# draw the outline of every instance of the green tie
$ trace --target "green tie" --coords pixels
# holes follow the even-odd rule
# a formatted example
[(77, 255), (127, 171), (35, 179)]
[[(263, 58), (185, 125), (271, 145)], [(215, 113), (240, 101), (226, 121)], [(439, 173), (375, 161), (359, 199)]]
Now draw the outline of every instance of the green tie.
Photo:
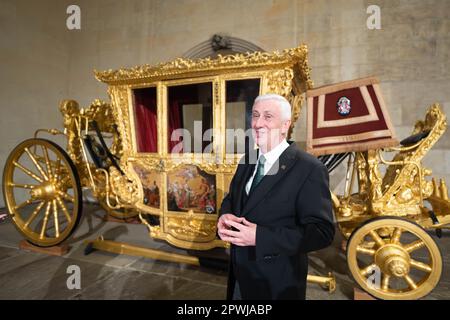
[(262, 155), (261, 155), (258, 161), (258, 163), (256, 173), (252, 182), (252, 184), (249, 193), (250, 194), (256, 186), (257, 186), (264, 176), (264, 164), (266, 161), (265, 157)]

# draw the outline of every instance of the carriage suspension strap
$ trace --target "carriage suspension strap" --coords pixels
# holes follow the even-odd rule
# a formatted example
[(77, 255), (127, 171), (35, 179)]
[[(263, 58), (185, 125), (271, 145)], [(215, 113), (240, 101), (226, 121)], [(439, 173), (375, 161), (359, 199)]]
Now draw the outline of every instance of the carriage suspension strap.
[[(429, 214), (431, 219), (434, 225), (435, 224), (439, 224), (439, 221), (437, 217), (434, 212), (435, 211), (429, 210)], [(436, 233), (436, 236), (439, 238), (443, 237), (442, 236), (442, 230), (441, 228), (437, 228), (435, 229)]]
[(105, 142), (102, 134), (98, 126), (98, 125), (97, 121), (93, 120), (92, 123), (93, 128), (96, 133), (101, 145), (105, 151), (107, 156), (111, 162), (114, 167), (119, 170), (119, 171), (123, 176), (124, 174), (124, 173), (118, 164), (116, 160), (119, 157), (117, 157), (111, 153)]

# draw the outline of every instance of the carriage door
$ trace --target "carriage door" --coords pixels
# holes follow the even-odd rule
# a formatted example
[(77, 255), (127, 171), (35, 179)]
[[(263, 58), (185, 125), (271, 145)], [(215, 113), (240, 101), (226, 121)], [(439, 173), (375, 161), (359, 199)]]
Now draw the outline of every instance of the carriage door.
[[(214, 157), (213, 135), (215, 110), (215, 100), (213, 96), (213, 80), (198, 83), (184, 83), (180, 81), (168, 83), (165, 94), (167, 98), (164, 109), (166, 114), (167, 126), (164, 179), (165, 184), (164, 222), (163, 227), (169, 242), (180, 246), (184, 242), (204, 243), (205, 250), (208, 246), (206, 243), (216, 240), (216, 225), (218, 209), (217, 204), (217, 175)], [(196, 247), (202, 250), (201, 244)]]

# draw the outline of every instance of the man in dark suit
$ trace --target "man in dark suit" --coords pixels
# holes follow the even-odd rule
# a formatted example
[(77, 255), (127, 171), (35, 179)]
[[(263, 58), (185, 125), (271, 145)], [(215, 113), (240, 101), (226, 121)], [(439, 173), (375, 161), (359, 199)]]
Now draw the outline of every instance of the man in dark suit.
[(333, 220), (328, 170), (317, 158), (301, 150), (293, 143), (286, 142), (286, 138), (291, 122), (291, 107), (288, 101), (281, 96), (270, 94), (257, 97), (252, 112), (252, 133), (258, 148), (257, 161), (244, 161), (249, 156), (243, 157), (231, 182), (228, 194), (222, 202), (218, 224), (218, 233), (221, 239), (231, 243), (227, 299), (305, 299), (308, 264), (307, 253), (327, 247), (332, 243), (335, 230)]

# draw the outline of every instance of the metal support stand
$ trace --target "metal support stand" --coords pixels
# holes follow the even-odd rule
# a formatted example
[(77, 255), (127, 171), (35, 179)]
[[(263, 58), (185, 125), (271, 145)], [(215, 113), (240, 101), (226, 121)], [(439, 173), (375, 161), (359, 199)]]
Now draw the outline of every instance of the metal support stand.
[[(87, 246), (85, 250), (86, 255), (95, 250), (100, 250), (118, 254), (124, 254), (132, 256), (142, 257), (169, 262), (182, 263), (190, 265), (226, 269), (229, 263), (225, 260), (199, 257), (188, 255), (174, 253), (138, 246), (126, 243), (109, 240), (105, 240), (101, 237), (92, 241), (86, 241)], [(312, 275), (307, 275), (307, 281), (321, 285), (324, 289), (329, 291), (329, 293), (333, 293), (336, 288), (336, 281), (333, 274), (329, 273), (327, 277)]]

